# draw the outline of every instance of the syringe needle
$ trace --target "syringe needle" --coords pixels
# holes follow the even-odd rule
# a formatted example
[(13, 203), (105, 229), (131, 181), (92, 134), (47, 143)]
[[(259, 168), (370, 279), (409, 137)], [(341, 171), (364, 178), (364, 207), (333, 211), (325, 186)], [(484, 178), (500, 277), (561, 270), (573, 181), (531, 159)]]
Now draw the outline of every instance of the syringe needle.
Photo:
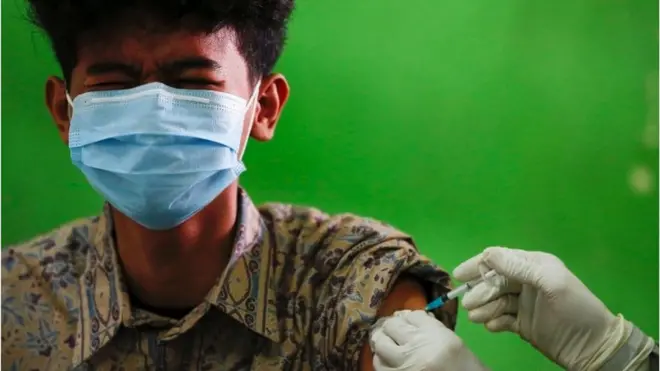
[(425, 311), (431, 311), (437, 309), (441, 307), (447, 302), (457, 298), (465, 293), (469, 291), (477, 285), (481, 283), (485, 280), (495, 276), (497, 274), (494, 270), (490, 270), (483, 275), (477, 279), (473, 281), (465, 283), (447, 293), (442, 295), (431, 302), (426, 306)]

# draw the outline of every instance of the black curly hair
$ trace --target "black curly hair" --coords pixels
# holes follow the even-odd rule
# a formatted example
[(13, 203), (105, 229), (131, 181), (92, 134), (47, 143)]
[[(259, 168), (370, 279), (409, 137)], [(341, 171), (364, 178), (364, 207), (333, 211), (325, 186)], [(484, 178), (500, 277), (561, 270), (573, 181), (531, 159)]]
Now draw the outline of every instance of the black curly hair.
[(238, 49), (247, 62), (251, 77), (265, 76), (271, 72), (282, 51), (286, 37), (287, 24), (294, 7), (294, 0), (28, 0), (28, 15), (31, 22), (46, 33), (66, 81), (68, 81), (77, 61), (77, 49), (82, 35), (125, 27), (135, 27), (135, 23), (127, 19), (126, 15), (142, 14), (158, 21), (158, 28), (165, 30), (183, 29), (198, 32), (211, 33), (224, 28), (230, 28), (235, 32)]

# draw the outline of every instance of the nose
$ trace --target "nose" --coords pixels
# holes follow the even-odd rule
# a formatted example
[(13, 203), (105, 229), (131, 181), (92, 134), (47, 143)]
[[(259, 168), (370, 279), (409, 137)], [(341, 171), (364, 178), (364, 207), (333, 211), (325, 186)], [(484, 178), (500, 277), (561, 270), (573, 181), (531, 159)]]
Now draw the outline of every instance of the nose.
[(145, 84), (155, 82), (164, 82), (161, 80), (163, 80), (158, 74), (155, 69), (148, 70), (144, 70), (145, 72), (141, 78), (139, 83), (141, 84)]

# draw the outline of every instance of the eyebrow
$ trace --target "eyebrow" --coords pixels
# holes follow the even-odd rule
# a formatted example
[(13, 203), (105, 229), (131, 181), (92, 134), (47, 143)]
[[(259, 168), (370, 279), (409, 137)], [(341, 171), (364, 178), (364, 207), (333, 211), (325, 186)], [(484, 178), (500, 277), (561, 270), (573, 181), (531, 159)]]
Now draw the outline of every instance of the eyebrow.
[(118, 62), (103, 62), (90, 65), (86, 70), (87, 75), (100, 75), (110, 73), (122, 73), (128, 75), (132, 77), (139, 77), (141, 74), (141, 69), (134, 65)]
[(186, 58), (164, 63), (159, 66), (159, 69), (162, 69), (166, 74), (175, 75), (190, 70), (200, 69), (211, 70), (222, 70), (220, 64), (213, 60), (207, 58), (201, 57), (194, 57), (190, 58)]
[[(220, 64), (213, 60), (202, 57), (192, 57), (180, 59), (159, 64), (158, 69), (167, 75), (175, 75), (190, 70), (200, 69), (221, 70)], [(100, 75), (110, 73), (122, 73), (137, 79), (142, 75), (142, 69), (138, 66), (120, 62), (101, 62), (89, 66), (86, 71), (88, 75)]]

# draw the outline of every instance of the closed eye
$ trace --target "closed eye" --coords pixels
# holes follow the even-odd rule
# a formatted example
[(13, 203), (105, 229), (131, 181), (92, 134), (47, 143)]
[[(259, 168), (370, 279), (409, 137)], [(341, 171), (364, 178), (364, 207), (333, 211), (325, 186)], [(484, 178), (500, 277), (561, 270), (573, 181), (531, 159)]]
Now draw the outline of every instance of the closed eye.
[(217, 88), (222, 86), (222, 84), (215, 81), (210, 80), (206, 79), (196, 79), (189, 78), (185, 79), (180, 79), (176, 81), (176, 85), (180, 87), (184, 87), (203, 88), (211, 88), (209, 89)]
[(117, 90), (128, 89), (134, 87), (134, 84), (128, 82), (114, 81), (108, 81), (106, 82), (102, 82), (91, 84), (86, 85), (87, 88), (91, 90)]

